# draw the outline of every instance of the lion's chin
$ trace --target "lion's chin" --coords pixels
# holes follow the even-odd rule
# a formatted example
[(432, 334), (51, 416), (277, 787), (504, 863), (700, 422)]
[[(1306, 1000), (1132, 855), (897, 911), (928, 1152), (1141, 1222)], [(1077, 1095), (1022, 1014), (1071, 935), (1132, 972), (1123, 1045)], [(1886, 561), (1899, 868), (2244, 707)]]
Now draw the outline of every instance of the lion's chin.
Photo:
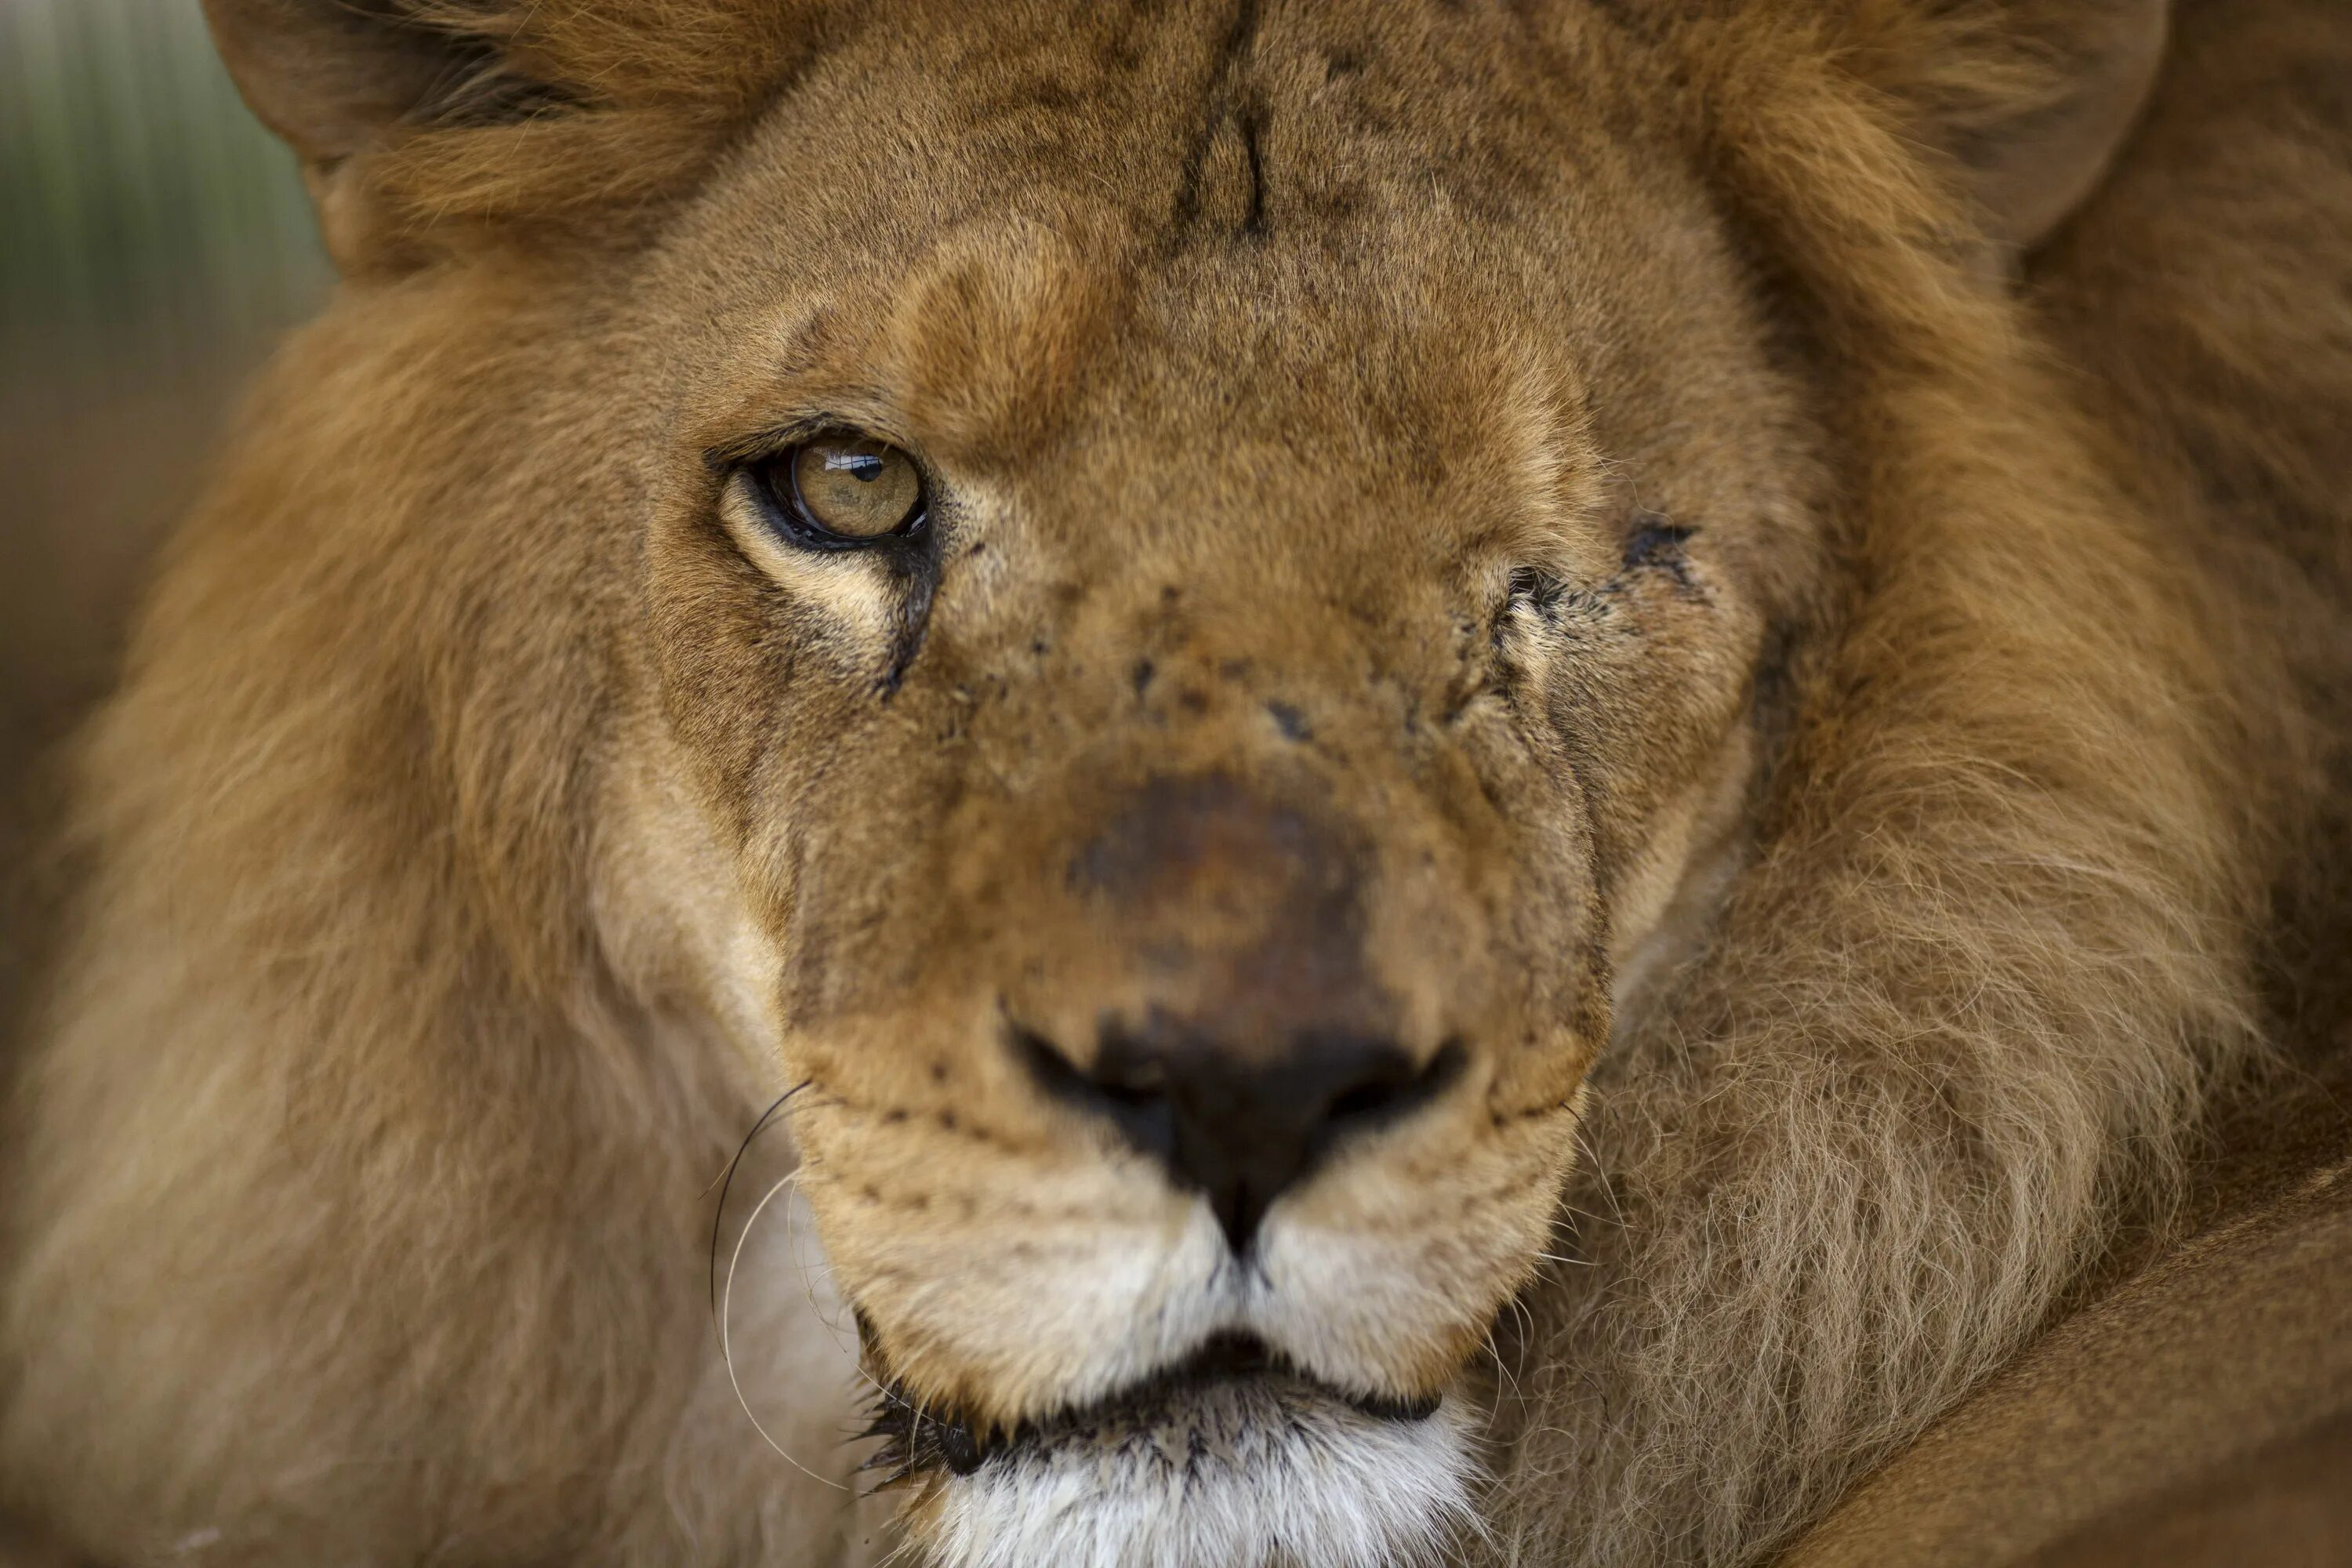
[(1277, 1373), (1163, 1384), (1149, 1400), (1125, 1400), (1085, 1418), (1031, 1432), (965, 1473), (937, 1472), (921, 1533), (943, 1568), (1394, 1568), (1432, 1560), (1453, 1532), (1471, 1527), (1470, 1497), (1475, 1469), (1469, 1413), (1458, 1398), (1402, 1417), (1360, 1407), (1311, 1384)]

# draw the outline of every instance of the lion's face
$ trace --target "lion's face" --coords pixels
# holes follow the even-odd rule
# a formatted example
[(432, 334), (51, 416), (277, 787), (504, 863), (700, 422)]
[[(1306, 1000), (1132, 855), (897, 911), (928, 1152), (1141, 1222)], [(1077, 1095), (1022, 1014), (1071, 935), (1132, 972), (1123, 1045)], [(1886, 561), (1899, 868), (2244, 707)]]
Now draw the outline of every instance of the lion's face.
[[(1750, 1558), (2026, 1336), (2179, 1152), (2254, 1014), (2247, 934), (2289, 791), (2245, 784), (2288, 652), (2207, 633), (2275, 598), (2202, 599), (2207, 533), (2156, 528), (2164, 473), (2113, 482), (2147, 442), (2097, 423), (2051, 362), (2059, 297), (2020, 307), (2000, 272), (2100, 177), (2161, 57), (2163, 0), (1466, 4), (1301, 0), (205, 0), (240, 86), (300, 156), (348, 285), (266, 378), (141, 623), (123, 689), (84, 742), (71, 849), (89, 879), (9, 1118), (0, 1491), (56, 1516), (91, 1561), (405, 1561), (837, 1563), (846, 1520), (757, 1440), (837, 1475), (847, 1370), (811, 1334), (837, 1289), (857, 1320), (919, 1555), (950, 1568), (1389, 1568), (1472, 1516), (1512, 1562)], [(714, 1354), (699, 1308), (711, 1168), (762, 1084), (789, 1085), (787, 1148), (835, 1278), (797, 1277), (798, 1202), (739, 1204)], [(1531, 1279), (1547, 1254), (1585, 1111), (1627, 1223)], [(2183, 229), (2170, 217), (2097, 237), (2075, 291)], [(1517, 1307), (1529, 1356), (1485, 1369), (1482, 1344)], [(2179, 274), (2126, 310), (2175, 332)], [(2289, 226), (2245, 253), (2257, 279), (2286, 266)], [(1502, 1472), (1468, 1507), (1485, 1432)]]
[[(970, 1494), (1065, 1446), (1147, 1434), (1176, 1466), (1206, 1426), (1231, 1453), (1314, 1424), (1343, 1451), (1453, 1444), (1459, 1415), (1428, 1420), (1545, 1247), (1586, 1070), (1610, 1030), (1612, 986), (1661, 926), (1688, 872), (1717, 856), (1747, 782), (1754, 680), (1802, 514), (1795, 417), (1696, 180), (1663, 178), (1503, 38), (1375, 8), (1225, 38), (1219, 26), (1109, 18), (877, 35), (814, 66), (630, 286), (631, 334), (667, 378), (644, 584), (661, 719), (741, 889), (747, 926), (709, 963), (773, 1032), (823, 1240), (900, 1411), (905, 1459)], [(828, 538), (794, 484), (859, 462), (888, 513)]]

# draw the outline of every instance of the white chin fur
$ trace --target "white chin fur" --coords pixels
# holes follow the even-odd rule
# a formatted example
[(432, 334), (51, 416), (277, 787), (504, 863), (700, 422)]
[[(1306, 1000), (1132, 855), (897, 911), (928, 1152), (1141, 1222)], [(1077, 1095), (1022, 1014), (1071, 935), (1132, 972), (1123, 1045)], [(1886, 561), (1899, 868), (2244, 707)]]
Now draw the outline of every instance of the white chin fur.
[(1285, 1382), (1234, 1382), (1186, 1394), (1180, 1407), (1155, 1412), (1150, 1423), (1108, 1422), (1087, 1433), (999, 1455), (970, 1477), (943, 1479), (927, 1542), (944, 1568), (1410, 1568), (1434, 1560), (1450, 1536), (1471, 1525), (1470, 1489), (1475, 1469), (1468, 1414), (1455, 1398), (1418, 1424), (1378, 1420), (1310, 1388)]

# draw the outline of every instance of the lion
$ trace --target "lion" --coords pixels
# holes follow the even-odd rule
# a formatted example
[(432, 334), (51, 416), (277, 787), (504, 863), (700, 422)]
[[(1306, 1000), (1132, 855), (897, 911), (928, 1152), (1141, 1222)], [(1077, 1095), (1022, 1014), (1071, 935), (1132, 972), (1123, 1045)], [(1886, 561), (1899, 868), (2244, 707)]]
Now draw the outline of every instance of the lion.
[(299, 154), (343, 286), (263, 374), (75, 755), (72, 907), (11, 1099), (0, 1307), (0, 1504), (91, 1563), (849, 1565), (899, 1553), (949, 1568), (1745, 1563), (1787, 1542), (2179, 1216), (2199, 1151), (2310, 1039), (2342, 924), (2352, 356), (2352, 27), (2326, 0), (1584, 0), (961, 5), (941, 0), (206, 0), (222, 50), (253, 108)]

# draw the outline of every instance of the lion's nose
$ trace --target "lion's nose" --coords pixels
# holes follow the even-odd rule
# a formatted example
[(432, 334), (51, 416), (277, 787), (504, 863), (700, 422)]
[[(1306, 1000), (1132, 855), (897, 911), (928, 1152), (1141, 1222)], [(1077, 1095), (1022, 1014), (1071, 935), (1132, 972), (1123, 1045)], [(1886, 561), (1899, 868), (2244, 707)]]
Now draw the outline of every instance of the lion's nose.
[(1461, 1067), (1462, 1049), (1416, 1054), (1396, 1038), (1402, 1010), (1393, 988), (1370, 962), (1365, 917), (1373, 862), (1361, 835), (1307, 791), (1273, 792), (1220, 773), (1154, 779), (1123, 801), (1069, 861), (1068, 882), (1086, 901), (1088, 944), (1108, 955), (1118, 1002), (1094, 1024), (1095, 1038), (1066, 1051), (1034, 1034), (1016, 1037), (1039, 1080), (1059, 1096), (1108, 1118), (1182, 1185), (1203, 1193), (1236, 1253), (1247, 1247), (1268, 1207), (1343, 1136), (1404, 1115), (1440, 1091)]
[(1342, 1034), (1303, 1034), (1280, 1054), (1243, 1056), (1164, 1016), (1156, 1015), (1143, 1029), (1106, 1031), (1091, 1065), (1082, 1070), (1044, 1038), (1023, 1031), (1017, 1040), (1040, 1082), (1058, 1098), (1108, 1117), (1133, 1146), (1157, 1159), (1178, 1184), (1203, 1194), (1235, 1254), (1245, 1252), (1269, 1206), (1342, 1138), (1397, 1121), (1438, 1096), (1461, 1071), (1465, 1052), (1450, 1043), (1423, 1063), (1392, 1042)]

